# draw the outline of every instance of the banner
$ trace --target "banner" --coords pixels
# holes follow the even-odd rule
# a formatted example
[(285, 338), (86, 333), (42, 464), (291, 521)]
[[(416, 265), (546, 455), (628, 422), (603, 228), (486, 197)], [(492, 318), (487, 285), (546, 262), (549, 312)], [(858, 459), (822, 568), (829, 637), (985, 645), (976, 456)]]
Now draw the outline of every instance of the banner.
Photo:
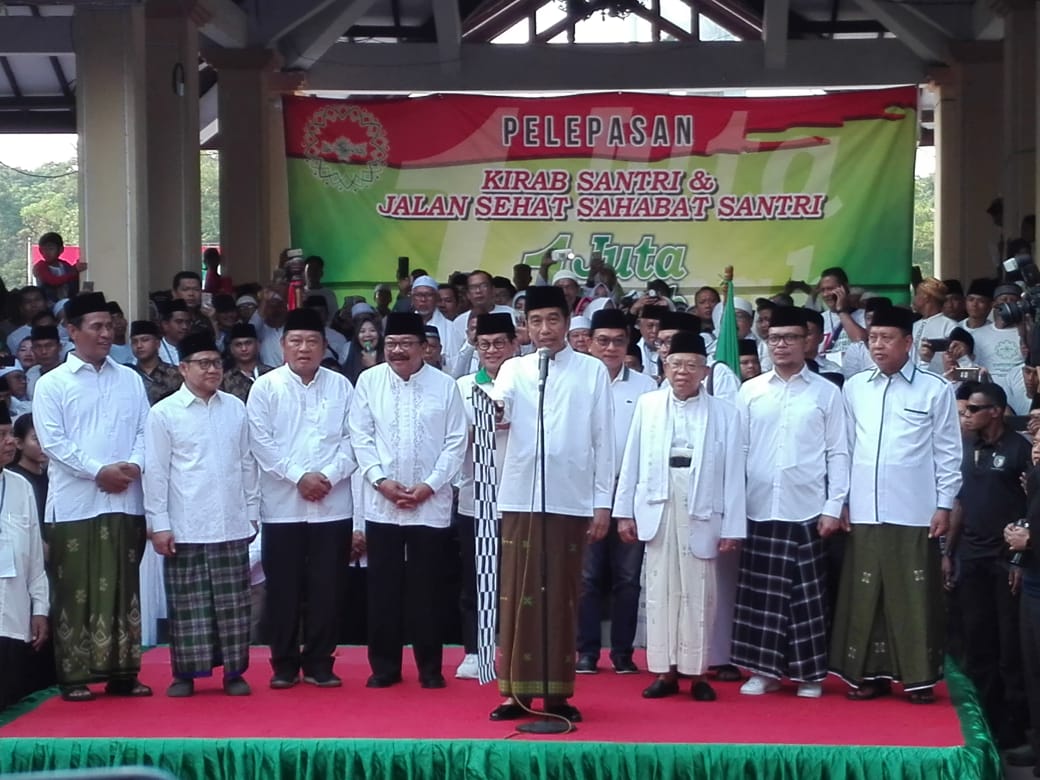
[(591, 253), (600, 252), (626, 289), (643, 289), (647, 280), (662, 278), (688, 296), (702, 284), (718, 285), (724, 265), (736, 266), (735, 288), (744, 295), (776, 291), (790, 279), (814, 282), (822, 269), (838, 264), (847, 270), (852, 284), (905, 296), (910, 277), (917, 90), (908, 87), (795, 98), (709, 98), (620, 93), (545, 98), (451, 95), (358, 102), (296, 97), (284, 98), (291, 225), (294, 245), (326, 259), (325, 283), (357, 291), (394, 278), (400, 256), (444, 282), (452, 271), (480, 268), (509, 278), (516, 262), (537, 266), (546, 250), (570, 248), (576, 256), (569, 267), (584, 279)]

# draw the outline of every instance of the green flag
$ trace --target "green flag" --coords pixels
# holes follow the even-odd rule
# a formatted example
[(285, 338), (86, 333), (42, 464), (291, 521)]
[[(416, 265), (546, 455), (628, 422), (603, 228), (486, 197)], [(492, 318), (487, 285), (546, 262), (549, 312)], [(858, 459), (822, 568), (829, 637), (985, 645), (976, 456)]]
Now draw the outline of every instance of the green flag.
[(715, 354), (715, 361), (727, 364), (739, 378), (740, 370), (736, 320), (734, 302), (733, 280), (727, 280), (726, 285), (725, 302), (722, 317), (720, 322)]

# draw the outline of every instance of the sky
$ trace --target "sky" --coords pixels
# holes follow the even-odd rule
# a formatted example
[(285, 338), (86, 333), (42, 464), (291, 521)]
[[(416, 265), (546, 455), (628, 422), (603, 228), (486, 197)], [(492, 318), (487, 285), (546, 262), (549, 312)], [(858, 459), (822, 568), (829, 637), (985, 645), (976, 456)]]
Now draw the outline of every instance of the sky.
[(77, 136), (73, 134), (38, 134), (32, 135), (6, 134), (0, 136), (0, 163), (24, 170), (31, 170), (47, 162), (64, 162), (75, 158), (77, 154)]

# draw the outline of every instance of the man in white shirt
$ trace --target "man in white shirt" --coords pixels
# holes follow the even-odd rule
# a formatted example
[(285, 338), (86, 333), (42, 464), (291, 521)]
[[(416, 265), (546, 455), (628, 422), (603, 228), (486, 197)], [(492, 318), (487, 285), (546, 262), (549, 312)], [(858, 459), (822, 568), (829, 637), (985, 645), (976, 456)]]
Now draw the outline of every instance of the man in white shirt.
[(823, 539), (838, 530), (848, 488), (849, 464), (842, 394), (835, 385), (808, 369), (803, 349), (806, 333), (804, 310), (791, 307), (775, 308), (767, 338), (774, 369), (742, 384), (739, 397), (746, 411), (748, 430), (747, 487), (748, 536), (741, 553), (732, 647), (733, 662), (754, 672), (741, 689), (742, 694), (759, 695), (779, 689), (783, 676), (797, 682), (799, 697), (819, 698), (828, 669), (826, 625), (826, 555)]
[[(251, 446), (260, 469), (260, 518), (263, 524), (262, 558), (266, 579), (266, 614), (273, 672), (270, 687), (283, 690), (297, 684), (302, 669), (304, 682), (320, 687), (338, 687), (343, 683), (332, 670), (341, 617), (343, 584), (350, 553), (353, 506), (349, 476), (356, 470), (347, 419), (354, 392), (344, 376), (319, 366), (325, 352), (324, 323), (316, 311), (304, 308), (288, 313), (280, 345), (286, 362), (255, 380), (247, 401)], [(298, 641), (301, 612), (303, 619), (303, 647)]]
[(855, 700), (872, 699), (890, 692), (889, 678), (902, 683), (912, 703), (934, 702), (933, 685), (941, 678), (945, 644), (943, 587), (939, 541), (949, 528), (949, 515), (961, 484), (962, 441), (954, 395), (944, 378), (915, 366), (910, 356), (914, 343), (912, 313), (895, 307), (876, 311), (869, 331), (869, 344), (876, 369), (858, 373), (844, 387), (851, 466), (848, 517), (854, 528), (847, 542), (830, 648), (830, 668), (854, 687), (848, 696)]
[(470, 307), (467, 316), (458, 316), (450, 323), (455, 332), (455, 343), (459, 345), (459, 353), (452, 358), (451, 366), (453, 375), (457, 377), (471, 372), (472, 351), (466, 348), (473, 343), (469, 339), (468, 328), (470, 319), (480, 314), (493, 313), (507, 313), (514, 317), (514, 323), (516, 323), (516, 313), (511, 307), (494, 304), (493, 276), (487, 272), (479, 269), (470, 273), (467, 278), (466, 287)]
[[(459, 604), (465, 657), (454, 675), (460, 679), (478, 679), (477, 594), (474, 459), (473, 446), (467, 446), (465, 457), (460, 473), (456, 522), (462, 567)], [(457, 384), (470, 428), (476, 423), (472, 397), (477, 385), (489, 392), (502, 365), (517, 354), (516, 332), (511, 315), (500, 313), (479, 315), (476, 319), (476, 351), (480, 358), (480, 371), (458, 378)], [(504, 455), (508, 434), (508, 429), (496, 430), (496, 468)]]
[(705, 344), (699, 335), (682, 330), (672, 337), (670, 354), (664, 359), (668, 388), (640, 396), (624, 451), (613, 510), (620, 536), (625, 542), (646, 541), (647, 666), (658, 677), (643, 692), (643, 698), (657, 699), (679, 693), (678, 674), (692, 676), (691, 695), (695, 701), (714, 701), (717, 695), (705, 677), (709, 667), (718, 602), (717, 556), (722, 552), (734, 552), (745, 535), (746, 519), (744, 479), (746, 438), (736, 406), (703, 392), (701, 385), (708, 373)]
[(652, 305), (652, 299), (644, 299), (651, 302), (641, 308), (637, 321), (637, 328), (640, 334), (638, 345), (641, 352), (642, 372), (652, 378), (660, 376), (660, 368), (657, 355), (657, 341), (661, 318), (668, 310), (665, 306)]
[(175, 366), (179, 364), (179, 356), (177, 346), (182, 339), (191, 331), (192, 318), (187, 303), (181, 299), (173, 299), (162, 308), (160, 325), (162, 332), (162, 337), (159, 349), (159, 358), (168, 365)]
[(440, 342), (440, 365), (447, 373), (452, 374), (455, 368), (453, 364), (457, 357), (463, 341), (452, 320), (447, 319), (438, 309), (438, 284), (431, 276), (423, 275), (412, 281), (411, 301), (415, 311), (422, 319), (425, 326), (432, 326), (437, 329)]
[(66, 701), (88, 701), (96, 697), (87, 684), (107, 680), (106, 693), (118, 696), (151, 696), (151, 689), (137, 681), (141, 655), (139, 564), (146, 540), (141, 484), (144, 455), (144, 428), (149, 406), (142, 382), (132, 370), (118, 364), (108, 356), (114, 327), (102, 293), (91, 293), (71, 299), (67, 305), (69, 331), (76, 348), (62, 364), (39, 379), (34, 399), (34, 428), (50, 463), (46, 515), (52, 572), (52, 611), (57, 677)]
[[(695, 315), (685, 312), (669, 312), (662, 315), (658, 335), (658, 365), (663, 366), (663, 361), (670, 355), (672, 338), (680, 331), (701, 335), (702, 341), (706, 344), (713, 338), (701, 332), (703, 321)], [(736, 398), (740, 383), (735, 373), (726, 364), (713, 360), (709, 355), (707, 364), (708, 374), (703, 383), (708, 394), (734, 402)], [(660, 379), (662, 390), (667, 386), (667, 378), (661, 375)]]
[[(539, 357), (537, 353), (507, 361), (500, 371), (492, 394), (503, 403), (503, 421), (510, 423), (510, 433), (501, 472), (498, 507), (502, 514), (502, 563), (500, 585), (499, 691), (510, 698), (491, 713), (491, 720), (517, 719), (527, 713), (519, 702), (542, 696), (546, 711), (573, 721), (582, 719), (579, 710), (566, 702), (574, 693), (574, 654), (584, 543), (602, 539), (609, 528), (615, 473), (615, 445), (609, 379), (606, 367), (593, 357), (576, 353), (566, 343), (570, 309), (560, 287), (532, 287), (527, 292), (527, 324), (534, 347), (549, 350), (544, 395), (544, 508), (541, 499), (543, 486), (538, 443)], [(547, 666), (543, 666), (543, 608), (548, 609)], [(543, 543), (547, 560), (548, 593), (541, 593)]]
[(921, 366), (941, 376), (943, 371), (940, 350), (934, 348), (933, 339), (937, 342), (945, 341), (957, 323), (943, 314), (947, 288), (937, 279), (929, 277), (922, 280), (915, 290), (913, 301), (913, 310), (922, 317), (913, 326), (913, 341)]
[[(632, 660), (633, 644), (636, 632), (643, 551), (642, 543), (624, 544), (617, 533), (617, 522), (613, 520), (605, 538), (586, 546), (582, 575), (582, 588), (579, 615), (577, 674), (596, 673), (601, 650), (603, 601), (607, 593), (611, 594), (610, 610), (611, 640), (610, 659), (616, 674), (631, 674), (639, 671)], [(628, 369), (623, 364), (629, 338), (626, 316), (617, 309), (605, 309), (594, 313), (591, 323), (590, 351), (608, 370), (613, 404), (616, 468), (620, 469), (621, 459), (638, 398), (645, 393), (658, 390), (656, 382), (648, 376)]]
[(28, 395), (30, 399), (34, 397), (36, 385), (41, 377), (61, 364), (63, 359), (59, 332), (56, 325), (35, 325), (31, 330), (32, 350), (37, 363), (26, 372)]
[(464, 460), (468, 429), (464, 408), (454, 379), (423, 362), (425, 331), (420, 314), (393, 312), (387, 317), (384, 339), (386, 362), (361, 373), (350, 417), (350, 430), (363, 482), (365, 514), (363, 529), (368, 558), (368, 655), (372, 673), (366, 684), (369, 688), (385, 688), (402, 681), (402, 654), (406, 633), (411, 641), (421, 687), (434, 689), (446, 687), (442, 672), (443, 572), (448, 547), (453, 499), (452, 484)]
[(166, 691), (169, 698), (193, 695), (195, 678), (211, 676), (214, 666), (223, 665), (223, 691), (232, 696), (250, 695), (250, 687), (242, 676), (248, 667), (251, 620), (249, 545), (258, 522), (259, 502), (256, 465), (249, 448), (249, 433), (244, 404), (235, 397), (218, 390), (222, 377), (222, 358), (211, 335), (200, 333), (187, 335), (179, 344), (182, 387), (152, 408), (145, 428), (144, 507), (153, 549), (163, 557), (170, 637), (170, 653), (173, 681)]
[[(43, 648), (48, 638), (49, 591), (37, 506), (32, 487), (28, 481), (8, 469), (0, 472), (0, 491), (4, 499), (0, 506), (0, 711), (32, 692), (38, 684), (34, 678), (35, 654)], [(11, 432), (11, 419), (5, 407), (0, 406), (0, 468), (9, 465), (16, 456), (16, 441)]]
[(822, 272), (817, 288), (818, 299), (822, 301), (824, 305), (822, 312), (823, 323), (820, 353), (834, 353), (832, 363), (839, 363), (843, 354), (851, 343), (864, 340), (866, 336), (864, 311), (853, 307), (851, 299), (849, 281), (844, 269), (837, 267), (830, 267)]

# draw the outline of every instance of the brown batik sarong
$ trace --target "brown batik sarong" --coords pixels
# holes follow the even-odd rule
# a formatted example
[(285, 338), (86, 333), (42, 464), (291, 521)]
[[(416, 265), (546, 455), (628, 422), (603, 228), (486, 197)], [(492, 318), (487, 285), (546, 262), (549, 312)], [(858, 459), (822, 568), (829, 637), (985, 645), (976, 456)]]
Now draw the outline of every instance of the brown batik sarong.
[[(531, 513), (503, 512), (501, 526), (501, 557), (499, 617), (500, 625), (498, 668), (499, 690), (505, 695), (521, 697), (545, 696), (543, 665), (543, 627), (541, 585), (542, 520)], [(547, 530), (548, 674), (548, 696), (566, 698), (574, 694), (575, 668), (574, 664), (583, 554), (589, 522), (588, 518), (549, 514), (544, 522)]]

